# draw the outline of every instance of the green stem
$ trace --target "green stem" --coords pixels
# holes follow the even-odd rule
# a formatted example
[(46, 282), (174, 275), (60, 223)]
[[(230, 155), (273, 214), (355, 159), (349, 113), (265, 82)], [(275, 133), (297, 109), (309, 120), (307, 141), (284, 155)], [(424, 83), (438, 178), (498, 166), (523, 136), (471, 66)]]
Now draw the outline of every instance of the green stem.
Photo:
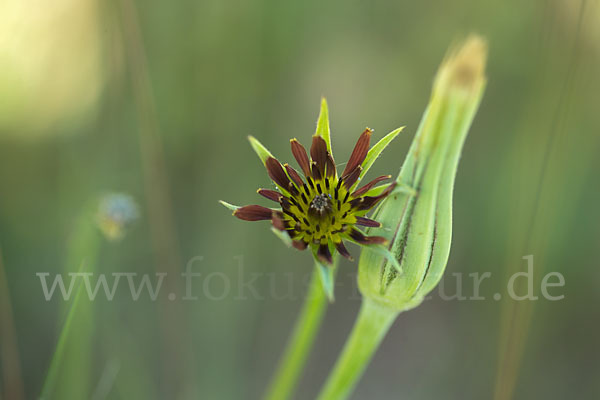
[(349, 396), (371, 359), (399, 312), (395, 310), (379, 304), (368, 298), (364, 298), (360, 311), (352, 331), (339, 358), (324, 387), (318, 397), (319, 400), (338, 400), (345, 399)]
[(326, 295), (319, 276), (319, 272), (316, 266), (311, 278), (310, 285), (300, 314), (296, 322), (293, 333), (288, 343), (285, 351), (280, 361), (279, 367), (274, 375), (264, 398), (266, 400), (283, 400), (289, 398), (296, 386), (321, 323), (327, 303)]

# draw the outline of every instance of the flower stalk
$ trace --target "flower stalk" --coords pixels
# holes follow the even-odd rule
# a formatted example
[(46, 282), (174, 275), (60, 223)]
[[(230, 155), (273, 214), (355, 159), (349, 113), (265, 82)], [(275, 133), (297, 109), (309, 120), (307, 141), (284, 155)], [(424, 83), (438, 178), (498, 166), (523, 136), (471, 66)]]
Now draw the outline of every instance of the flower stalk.
[[(301, 311), (295, 324), (294, 329), (275, 373), (265, 395), (265, 400), (278, 400), (290, 398), (296, 387), (322, 321), (327, 305), (327, 299), (326, 290), (323, 286), (317, 264), (312, 274), (310, 285)], [(337, 257), (334, 261), (334, 269), (337, 263)]]
[(367, 128), (362, 132), (343, 171), (339, 175), (332, 153), (327, 100), (322, 99), (320, 112), (309, 153), (296, 138), (290, 141), (292, 155), (300, 168), (300, 173), (288, 164), (281, 164), (266, 147), (253, 137), (249, 137), (250, 144), (260, 159), (275, 186), (271, 189), (261, 188), (256, 193), (278, 204), (280, 208), (268, 208), (260, 205), (236, 206), (220, 200), (222, 205), (231, 210), (237, 218), (247, 221), (271, 221), (271, 229), (287, 246), (302, 250), (310, 248), (314, 257), (315, 267), (309, 292), (279, 367), (267, 391), (266, 399), (288, 399), (296, 385), (321, 322), (327, 299), (333, 302), (334, 280), (339, 255), (353, 260), (344, 242), (350, 242), (370, 248), (387, 259), (398, 268), (398, 264), (384, 245), (388, 241), (380, 235), (364, 235), (363, 229), (371, 230), (382, 227), (380, 223), (365, 216), (394, 190), (396, 183), (380, 184), (392, 175), (382, 175), (361, 186), (362, 179), (382, 152), (404, 128), (399, 128), (389, 133), (370, 148), (370, 142), (373, 131)]
[(319, 395), (318, 400), (342, 399), (347, 397), (352, 391), (371, 359), (375, 351), (379, 346), (385, 335), (396, 318), (398, 312), (365, 297), (361, 307), (357, 320), (336, 365), (331, 373), (326, 385)]
[(359, 263), (358, 283), (363, 299), (363, 305), (346, 345), (319, 398), (328, 400), (345, 399), (351, 392), (381, 341), (399, 313), (416, 307), (438, 283), (444, 272), (450, 251), (452, 219), (452, 196), (455, 176), (463, 144), (480, 102), (485, 85), (484, 70), (487, 50), (485, 43), (480, 37), (472, 36), (459, 48), (451, 53), (441, 65), (435, 79), (431, 98), (396, 182), (398, 188), (408, 188), (413, 190), (394, 190), (372, 216), (383, 225), (389, 251), (397, 262), (393, 265), (389, 259), (368, 248), (364, 248)]

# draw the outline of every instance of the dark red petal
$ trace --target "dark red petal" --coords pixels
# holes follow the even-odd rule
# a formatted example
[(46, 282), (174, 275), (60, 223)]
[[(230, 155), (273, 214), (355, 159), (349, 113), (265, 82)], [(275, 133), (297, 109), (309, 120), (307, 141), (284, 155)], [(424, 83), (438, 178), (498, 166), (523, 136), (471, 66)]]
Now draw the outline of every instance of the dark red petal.
[(291, 179), (295, 182), (299, 189), (302, 187), (304, 183), (302, 179), (296, 170), (287, 164), (284, 165), (284, 166), (287, 172)]
[(361, 233), (360, 231), (353, 229), (352, 228), (349, 234), (350, 237), (357, 242), (362, 244), (366, 244), (367, 240), (366, 241), (366, 236)]
[(277, 229), (283, 232), (286, 228), (285, 223), (283, 219), (283, 213), (279, 212), (272, 212), (272, 216), (271, 221), (272, 219), (272, 225)]
[(362, 168), (359, 164), (351, 173), (341, 178), (346, 189), (346, 190), (350, 190), (354, 184), (355, 184), (359, 177), (361, 172), (362, 172)]
[[(316, 164), (321, 176), (324, 176), (326, 161), (327, 163), (327, 156), (328, 152), (327, 149), (327, 145), (325, 141), (322, 137), (318, 136), (313, 136), (312, 144), (310, 150), (311, 157), (312, 161)], [(314, 175), (314, 166), (313, 168), (313, 177)]]
[(312, 177), (313, 177), (315, 181), (319, 181), (322, 177), (322, 175), (321, 171), (316, 162), (317, 161), (313, 161), (311, 164), (312, 170)]
[(343, 176), (348, 174), (352, 171), (359, 165), (361, 165), (365, 158), (368, 152), (370, 144), (370, 138), (373, 131), (371, 129), (367, 128), (360, 136), (351, 155), (342, 175)]
[(341, 242), (335, 244), (337, 251), (343, 256), (351, 261), (353, 261), (353, 257), (350, 254), (342, 241), (339, 241)]
[(299, 250), (305, 250), (307, 247), (307, 243), (302, 240), (295, 240), (293, 241), (292, 242), (292, 246), (295, 248)]
[(379, 236), (366, 236), (364, 235), (359, 231), (355, 229), (352, 229), (349, 235), (352, 239), (361, 244), (369, 245), (370, 244), (383, 244), (387, 242), (387, 239), (383, 237)]
[(381, 227), (381, 224), (378, 222), (369, 218), (364, 217), (356, 216), (357, 221), (356, 222), (357, 225), (360, 225), (368, 227)]
[(273, 211), (271, 209), (258, 205), (249, 205), (240, 208), (234, 211), (233, 215), (240, 219), (248, 221), (271, 220)]
[(327, 153), (326, 168), (326, 173), (327, 177), (333, 177), (336, 173), (336, 167), (333, 158), (329, 152)]
[(290, 184), (291, 183), (288, 177), (280, 163), (275, 159), (271, 157), (268, 157), (265, 163), (268, 173), (270, 177), (280, 188), (285, 190), (289, 190)]
[(385, 176), (380, 176), (376, 178), (370, 182), (366, 184), (352, 193), (352, 197), (359, 197), (363, 195), (367, 192), (374, 186), (378, 183), (384, 180), (391, 178), (391, 175), (383, 175)]
[(379, 196), (366, 196), (355, 199), (350, 202), (351, 207), (359, 211), (368, 210), (375, 206), (377, 203), (389, 195), (396, 185), (395, 181), (387, 187)]
[(365, 197), (360, 197), (350, 201), (349, 203), (352, 209), (358, 210), (362, 205), (365, 201)]
[(305, 176), (310, 176), (310, 162), (305, 148), (295, 139), (290, 140), (292, 153), (302, 170)]
[(270, 200), (274, 201), (278, 203), (280, 202), (280, 198), (283, 197), (282, 194), (276, 191), (267, 189), (258, 189), (257, 193), (266, 198)]
[(328, 244), (321, 244), (317, 252), (317, 255), (320, 261), (325, 262), (323, 263), (331, 264), (333, 260), (332, 261), (332, 256), (330, 252)]

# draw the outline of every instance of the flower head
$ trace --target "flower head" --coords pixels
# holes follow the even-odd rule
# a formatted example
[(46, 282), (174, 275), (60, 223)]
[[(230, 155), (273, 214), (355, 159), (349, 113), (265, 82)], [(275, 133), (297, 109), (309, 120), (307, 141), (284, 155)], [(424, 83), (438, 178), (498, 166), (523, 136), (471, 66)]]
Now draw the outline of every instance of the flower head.
[[(250, 205), (242, 207), (234, 207), (233, 215), (240, 219), (248, 221), (270, 220), (275, 228), (287, 235), (296, 249), (303, 250), (310, 246), (316, 258), (324, 263), (331, 264), (333, 253), (338, 252), (344, 257), (352, 259), (344, 243), (350, 241), (362, 245), (374, 245), (386, 243), (386, 239), (381, 236), (366, 236), (359, 227), (379, 228), (381, 223), (364, 216), (393, 190), (395, 183), (383, 186), (375, 186), (380, 182), (389, 179), (390, 175), (379, 176), (363, 186), (358, 187), (362, 177), (388, 143), (399, 133), (400, 129), (392, 132), (369, 151), (370, 141), (373, 131), (368, 128), (360, 135), (352, 153), (341, 174), (338, 173), (330, 148), (328, 123), (326, 123), (326, 134), (319, 134), (319, 123), (310, 148), (310, 157), (303, 145), (296, 139), (291, 140), (291, 151), (304, 177), (295, 169), (288, 164), (282, 164), (275, 158), (254, 138), (250, 138), (252, 144), (264, 163), (268, 174), (278, 189), (259, 189), (257, 193), (278, 204), (279, 208), (269, 208), (258, 205)], [(323, 103), (326, 119), (326, 102)], [(322, 108), (320, 122), (324, 113)]]

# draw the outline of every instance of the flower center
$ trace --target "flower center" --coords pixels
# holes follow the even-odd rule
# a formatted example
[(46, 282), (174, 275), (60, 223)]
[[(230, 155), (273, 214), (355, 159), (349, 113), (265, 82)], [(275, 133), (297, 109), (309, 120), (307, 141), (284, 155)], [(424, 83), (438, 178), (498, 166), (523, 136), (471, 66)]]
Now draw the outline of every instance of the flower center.
[(309, 213), (314, 216), (321, 218), (328, 215), (332, 212), (332, 205), (330, 197), (326, 194), (319, 194), (314, 197), (310, 204), (309, 209)]

